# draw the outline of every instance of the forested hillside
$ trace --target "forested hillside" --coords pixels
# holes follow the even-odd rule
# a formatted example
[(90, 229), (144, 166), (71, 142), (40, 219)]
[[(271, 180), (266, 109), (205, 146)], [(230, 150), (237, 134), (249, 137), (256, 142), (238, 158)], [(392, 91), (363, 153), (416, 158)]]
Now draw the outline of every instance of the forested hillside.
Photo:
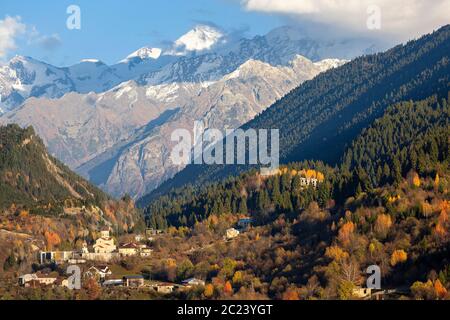
[(132, 231), (143, 227), (143, 220), (140, 212), (134, 208), (134, 204), (130, 199), (114, 200), (79, 176), (48, 154), (41, 140), (31, 127), (23, 129), (16, 125), (8, 125), (0, 128), (0, 263), (9, 256), (14, 263), (26, 264), (28, 259), (36, 259), (32, 252), (38, 249), (65, 249), (80, 246), (83, 239), (93, 239), (103, 226), (109, 226), (118, 234)]
[[(434, 177), (448, 174), (450, 163), (449, 145), (450, 129), (450, 105), (448, 99), (440, 99), (433, 96), (424, 100), (415, 102), (411, 101), (397, 104), (388, 108), (384, 116), (378, 119), (358, 137), (346, 151), (342, 163), (337, 168), (332, 168), (318, 161), (306, 161), (298, 163), (292, 163), (280, 169), (279, 173), (271, 176), (261, 176), (257, 170), (252, 170), (237, 177), (230, 177), (222, 182), (209, 184), (201, 188), (196, 188), (191, 185), (176, 190), (155, 200), (145, 211), (152, 226), (165, 228), (169, 225), (178, 226), (191, 226), (211, 215), (224, 213), (232, 213), (246, 215), (250, 213), (261, 223), (266, 222), (270, 215), (293, 212), (306, 208), (313, 200), (323, 207), (331, 200), (336, 201), (340, 204), (344, 203), (347, 197), (388, 185), (398, 185), (411, 171), (423, 177)], [(317, 188), (301, 186), (301, 177), (319, 179)]]
[(33, 206), (39, 204), (55, 204), (60, 203), (64, 200), (71, 200), (86, 204), (92, 204), (109, 199), (103, 192), (72, 172), (66, 166), (47, 154), (44, 144), (31, 127), (23, 129), (16, 125), (9, 125), (0, 128), (0, 209), (9, 208), (12, 204)]
[[(375, 264), (382, 269), (382, 289), (391, 289), (396, 297), (413, 297), (419, 299), (447, 299), (450, 286), (450, 264), (448, 247), (450, 239), (450, 166), (449, 147), (450, 127), (449, 100), (433, 96), (421, 101), (407, 101), (388, 107), (385, 113), (361, 134), (346, 151), (341, 164), (334, 169), (319, 162), (290, 163), (271, 177), (261, 177), (256, 170), (198, 189), (187, 187), (176, 190), (152, 203), (146, 210), (150, 225), (158, 227), (169, 227), (170, 242), (157, 243), (180, 258), (170, 264), (187, 272), (186, 276), (206, 277), (212, 284), (202, 293), (192, 293), (188, 298), (201, 297), (230, 298), (324, 299), (335, 298), (344, 299), (355, 298), (355, 288), (365, 285), (365, 268)], [(252, 227), (232, 242), (224, 243), (219, 240), (225, 229), (236, 225), (236, 221), (245, 216), (253, 218)], [(156, 264), (145, 271), (152, 277), (168, 280), (174, 272), (169, 265)], [(201, 252), (184, 258), (182, 250), (195, 244), (206, 246)], [(318, 186), (301, 186), (300, 177), (318, 178)]]
[[(450, 24), (431, 34), (396, 47), (386, 52), (358, 58), (336, 69), (331, 70), (301, 85), (241, 128), (274, 128), (280, 130), (280, 158), (282, 163), (308, 159), (321, 160), (332, 165), (338, 162), (347, 147), (361, 131), (382, 115), (388, 106), (403, 101), (424, 99), (434, 94), (440, 98), (447, 97), (450, 80)], [(141, 199), (138, 205), (145, 206), (152, 199), (167, 192), (174, 187), (178, 187), (188, 183), (199, 184), (209, 182), (248, 170), (250, 166), (236, 165), (191, 165), (151, 194)]]
[(362, 134), (354, 141), (343, 157), (341, 168), (343, 177), (342, 196), (344, 197), (352, 193), (369, 190), (375, 187), (387, 184), (397, 184), (411, 171), (417, 172), (421, 176), (432, 176), (449, 170), (450, 160), (449, 144), (450, 116), (450, 107), (448, 99), (439, 99), (434, 96), (422, 101), (415, 102), (411, 101), (400, 103), (387, 109), (385, 115), (381, 118), (376, 120), (372, 126), (364, 130)]

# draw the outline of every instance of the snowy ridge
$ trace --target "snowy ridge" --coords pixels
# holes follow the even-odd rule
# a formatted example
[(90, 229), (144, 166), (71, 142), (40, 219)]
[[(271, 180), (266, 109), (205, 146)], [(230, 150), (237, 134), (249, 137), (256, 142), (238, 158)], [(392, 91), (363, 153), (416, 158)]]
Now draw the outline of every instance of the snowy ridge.
[(92, 92), (100, 93), (111, 89), (123, 82), (134, 80), (145, 85), (160, 85), (178, 82), (187, 82), (204, 83), (213, 82), (234, 71), (248, 60), (257, 60), (275, 66), (281, 65), (286, 66), (299, 54), (317, 63), (323, 70), (336, 65), (336, 60), (322, 60), (330, 57), (344, 59), (367, 53), (373, 53), (377, 48), (367, 40), (331, 41), (319, 42), (306, 36), (293, 27), (283, 27), (273, 30), (265, 36), (257, 36), (251, 39), (233, 39), (216, 28), (205, 25), (198, 25), (182, 36), (166, 49), (147, 47), (140, 48), (115, 65), (110, 66), (97, 59), (90, 58), (68, 67), (56, 67), (28, 57), (16, 56), (6, 65), (0, 67), (0, 92), (2, 99), (0, 114), (14, 109), (31, 97), (58, 98), (69, 92), (87, 93)]

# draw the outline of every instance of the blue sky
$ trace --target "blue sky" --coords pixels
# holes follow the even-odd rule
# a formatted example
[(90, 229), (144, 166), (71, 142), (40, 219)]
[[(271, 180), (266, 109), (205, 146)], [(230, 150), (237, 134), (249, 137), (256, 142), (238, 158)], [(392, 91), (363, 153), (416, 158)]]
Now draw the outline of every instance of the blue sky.
[[(135, 50), (144, 46), (160, 47), (162, 43), (174, 41), (198, 24), (211, 24), (219, 27), (228, 32), (241, 31), (248, 37), (265, 34), (274, 28), (282, 25), (293, 24), (299, 25), (313, 37), (349, 38), (362, 36), (384, 41), (389, 38), (390, 43), (399, 43), (422, 35), (450, 22), (450, 0), (363, 0), (346, 2), (341, 0), (127, 0), (0, 0), (0, 62), (5, 61), (15, 54), (26, 55), (60, 66), (70, 65), (86, 58), (96, 58), (110, 64), (119, 61)], [(73, 4), (81, 8), (81, 30), (70, 30), (66, 28), (67, 7)], [(366, 23), (374, 17), (379, 18), (379, 28), (369, 30)]]
[[(21, 16), (21, 23), (26, 25), (26, 32), (16, 39), (17, 48), (8, 52), (8, 58), (16, 54), (26, 55), (58, 65), (69, 65), (85, 58), (97, 58), (107, 63), (114, 63), (122, 59), (134, 50), (144, 46), (158, 46), (167, 41), (175, 40), (198, 24), (214, 24), (229, 31), (244, 30), (248, 36), (266, 33), (275, 27), (282, 25), (284, 19), (280, 16), (257, 12), (250, 12), (241, 7), (239, 1), (227, 0), (134, 0), (125, 1), (115, 0), (79, 0), (75, 1), (55, 0), (21, 0), (1, 0), (0, 20), (8, 16)], [(81, 30), (70, 30), (66, 28), (66, 21), (69, 15), (65, 11), (70, 4), (77, 4), (81, 10)], [(38, 32), (35, 36), (31, 35), (33, 28)]]

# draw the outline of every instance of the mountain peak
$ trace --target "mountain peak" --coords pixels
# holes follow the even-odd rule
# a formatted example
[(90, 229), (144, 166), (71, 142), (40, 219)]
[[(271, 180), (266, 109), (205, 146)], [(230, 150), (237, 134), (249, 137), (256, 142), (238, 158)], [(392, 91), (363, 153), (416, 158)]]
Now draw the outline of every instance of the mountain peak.
[(87, 58), (88, 59), (84, 59), (80, 60), (80, 63), (102, 63), (99, 59), (95, 59)]
[(15, 55), (9, 62), (9, 64), (14, 64), (20, 62), (31, 62), (36, 61), (36, 60), (30, 57), (26, 56), (19, 55)]
[(144, 47), (135, 51), (129, 55), (127, 56), (125, 60), (128, 60), (134, 58), (147, 59), (149, 58), (154, 59), (158, 59), (163, 51), (159, 48), (156, 48)]
[(222, 32), (215, 28), (207, 25), (198, 25), (175, 41), (174, 46), (176, 50), (193, 51), (201, 51), (210, 49), (220, 41), (224, 36)]

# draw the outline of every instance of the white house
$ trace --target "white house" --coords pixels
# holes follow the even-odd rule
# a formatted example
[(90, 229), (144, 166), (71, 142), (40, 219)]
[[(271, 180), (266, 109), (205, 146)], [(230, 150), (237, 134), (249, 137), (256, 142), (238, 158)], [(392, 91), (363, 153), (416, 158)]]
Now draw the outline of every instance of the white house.
[(152, 287), (156, 292), (166, 294), (172, 293), (177, 287), (177, 285), (172, 283), (158, 283), (152, 286)]
[(119, 247), (119, 254), (122, 256), (134, 256), (138, 254), (139, 250), (139, 248), (137, 244), (133, 243), (125, 243)]
[(19, 278), (19, 285), (27, 287), (30, 286), (30, 283), (33, 283), (41, 285), (53, 285), (57, 280), (57, 276), (50, 275), (39, 273), (35, 273), (33, 274), (27, 274), (20, 277)]
[(25, 284), (33, 280), (37, 280), (37, 278), (38, 278), (36, 274), (26, 274), (19, 277), (19, 285), (24, 286), (25, 286)]
[(182, 282), (183, 285), (187, 287), (196, 286), (203, 286), (205, 285), (205, 281), (195, 278), (190, 278), (183, 281)]
[(316, 188), (318, 183), (318, 179), (314, 178), (310, 178), (302, 177), (301, 176), (300, 181), (301, 186), (308, 186), (312, 185), (315, 189)]
[(48, 251), (46, 252), (42, 251), (40, 252), (39, 253), (39, 258), (40, 264), (49, 263), (63, 264), (63, 263), (67, 262), (74, 257), (74, 252), (72, 251)]
[(104, 280), (108, 275), (112, 275), (112, 273), (108, 266), (104, 265), (101, 265), (97, 266), (92, 266), (85, 272), (85, 276), (95, 278), (100, 280)]
[(153, 251), (152, 249), (146, 246), (142, 246), (140, 249), (140, 256), (143, 257), (147, 257), (151, 256), (151, 255)]

